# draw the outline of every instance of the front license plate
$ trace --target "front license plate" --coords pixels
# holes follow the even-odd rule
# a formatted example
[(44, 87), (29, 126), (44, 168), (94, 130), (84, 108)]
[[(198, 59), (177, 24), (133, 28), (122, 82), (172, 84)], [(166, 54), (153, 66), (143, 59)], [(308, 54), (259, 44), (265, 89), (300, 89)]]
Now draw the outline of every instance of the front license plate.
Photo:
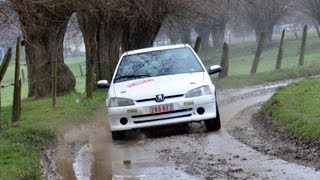
[(151, 114), (162, 113), (172, 111), (174, 110), (174, 108), (173, 104), (164, 104), (166, 105), (151, 106), (150, 108), (150, 112)]

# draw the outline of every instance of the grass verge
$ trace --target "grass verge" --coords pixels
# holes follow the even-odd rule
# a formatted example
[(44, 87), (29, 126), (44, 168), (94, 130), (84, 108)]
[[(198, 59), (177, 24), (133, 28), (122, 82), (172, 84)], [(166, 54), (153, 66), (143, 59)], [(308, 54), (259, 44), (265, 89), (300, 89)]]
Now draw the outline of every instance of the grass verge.
[[(90, 99), (84, 99), (80, 93), (73, 93), (59, 97), (58, 100), (57, 107), (53, 109), (51, 106), (51, 98), (45, 98), (37, 101), (27, 100), (23, 102), (23, 106), (21, 120), (10, 127), (11, 108), (2, 108), (2, 127), (5, 128), (0, 134), (0, 179), (42, 179), (41, 174), (41, 169), (40, 164), (41, 156), (40, 152), (44, 149), (59, 136), (75, 125), (89, 121), (92, 114), (97, 108), (101, 108), (101, 104), (104, 100), (106, 91), (97, 91), (94, 98)], [(80, 99), (80, 103), (76, 103), (76, 99)]]
[(292, 133), (297, 137), (309, 139), (314, 140), (320, 140), (320, 94), (319, 92), (320, 88), (320, 78), (311, 78), (304, 80), (279, 89), (275, 94), (263, 107), (261, 111), (262, 115), (271, 117), (272, 121), (279, 129), (283, 131)]

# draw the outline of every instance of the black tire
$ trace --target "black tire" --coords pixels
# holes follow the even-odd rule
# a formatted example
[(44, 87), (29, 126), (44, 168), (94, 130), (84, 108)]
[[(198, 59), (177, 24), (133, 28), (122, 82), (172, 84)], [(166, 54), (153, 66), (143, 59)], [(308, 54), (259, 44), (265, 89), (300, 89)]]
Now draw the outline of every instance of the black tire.
[(207, 120), (205, 120), (205, 124), (207, 129), (207, 131), (216, 131), (220, 129), (221, 129), (220, 115), (218, 105), (216, 102), (216, 118), (211, 119)]
[(112, 134), (112, 139), (115, 140), (120, 140), (125, 139), (126, 136), (126, 132), (124, 131), (113, 131), (111, 132)]

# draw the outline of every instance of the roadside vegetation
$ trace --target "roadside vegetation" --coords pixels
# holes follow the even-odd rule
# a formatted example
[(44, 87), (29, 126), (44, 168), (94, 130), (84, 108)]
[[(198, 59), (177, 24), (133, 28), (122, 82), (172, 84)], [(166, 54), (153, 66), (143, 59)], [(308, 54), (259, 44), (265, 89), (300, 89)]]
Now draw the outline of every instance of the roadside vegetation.
[(275, 123), (280, 130), (287, 132), (292, 133), (297, 137), (306, 138), (304, 139), (320, 140), (320, 106), (319, 108), (320, 100), (320, 78), (310, 78), (279, 89), (275, 94), (263, 107), (260, 113), (265, 117), (271, 117), (273, 123)]

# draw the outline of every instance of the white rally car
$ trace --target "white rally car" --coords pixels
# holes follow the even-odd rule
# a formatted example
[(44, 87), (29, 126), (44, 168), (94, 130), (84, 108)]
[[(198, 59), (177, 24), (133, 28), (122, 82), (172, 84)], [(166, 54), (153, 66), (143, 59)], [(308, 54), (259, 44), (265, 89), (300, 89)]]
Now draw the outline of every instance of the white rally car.
[(113, 139), (119, 139), (125, 137), (126, 130), (181, 123), (191, 122), (204, 121), (208, 131), (220, 129), (220, 117), (216, 98), (215, 87), (212, 83), (209, 75), (217, 73), (221, 71), (221, 67), (218, 65), (211, 66), (207, 72), (204, 66), (198, 56), (189, 45), (181, 44), (183, 45), (175, 45), (142, 49), (126, 52), (121, 56), (110, 85), (107, 80), (101, 80), (96, 84), (100, 88), (109, 88), (108, 96), (106, 100), (107, 110), (107, 119), (109, 123)]

